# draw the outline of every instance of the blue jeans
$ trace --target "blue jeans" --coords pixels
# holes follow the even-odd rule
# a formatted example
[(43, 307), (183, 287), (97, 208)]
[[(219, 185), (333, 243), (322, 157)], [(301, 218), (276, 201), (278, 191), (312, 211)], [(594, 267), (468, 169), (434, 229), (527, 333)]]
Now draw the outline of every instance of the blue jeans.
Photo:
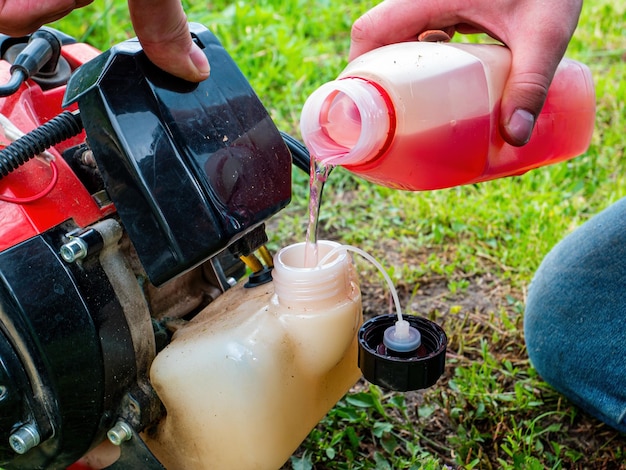
[(626, 197), (591, 219), (557, 244), (543, 261), (529, 287), (524, 324), (525, 337), (531, 362), (543, 379), (581, 408), (621, 432), (626, 432)]

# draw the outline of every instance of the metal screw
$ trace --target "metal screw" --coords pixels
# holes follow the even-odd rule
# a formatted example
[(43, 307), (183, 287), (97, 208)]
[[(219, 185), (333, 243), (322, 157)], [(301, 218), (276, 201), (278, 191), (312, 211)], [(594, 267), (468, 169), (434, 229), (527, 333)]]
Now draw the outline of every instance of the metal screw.
[(133, 434), (133, 430), (129, 424), (123, 421), (118, 421), (107, 433), (107, 437), (111, 443), (119, 447), (122, 443), (131, 439)]
[(81, 153), (80, 158), (81, 163), (87, 166), (94, 168), (98, 167), (97, 166), (94, 155), (92, 150), (86, 150)]
[(22, 426), (15, 431), (9, 438), (9, 445), (17, 454), (24, 454), (41, 443), (40, 442), (40, 435), (36, 426), (33, 422)]
[(86, 257), (88, 252), (88, 246), (85, 240), (78, 237), (70, 239), (70, 241), (61, 246), (60, 250), (60, 254), (63, 259), (68, 263), (72, 263), (78, 260)]

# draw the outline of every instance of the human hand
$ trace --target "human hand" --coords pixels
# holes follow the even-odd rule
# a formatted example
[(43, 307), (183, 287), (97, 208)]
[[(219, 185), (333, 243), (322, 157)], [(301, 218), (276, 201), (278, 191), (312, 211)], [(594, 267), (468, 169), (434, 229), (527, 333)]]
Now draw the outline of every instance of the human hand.
[[(130, 15), (137, 36), (150, 60), (163, 70), (190, 81), (201, 81), (208, 77), (210, 68), (206, 57), (199, 47), (192, 42), (187, 23), (187, 19), (179, 0), (128, 0)], [(75, 9), (89, 5), (94, 0), (0, 0), (0, 32), (13, 36), (23, 36), (36, 30), (44, 24), (55, 21), (65, 16)]]
[(147, 56), (154, 64), (172, 74), (190, 81), (198, 82), (208, 78), (210, 71), (208, 60), (200, 48), (192, 41), (184, 11), (180, 0), (128, 0), (129, 9), (132, 23), (138, 38)]
[(12, 36), (23, 36), (36, 30), (44, 24), (55, 21), (65, 16), (75, 9), (86, 6), (94, 0), (0, 0), (0, 32)]
[(350, 60), (374, 48), (393, 43), (415, 40), (421, 31), (437, 29), (444, 30), (451, 36), (456, 32), (463, 33), (483, 32), (505, 44), (512, 51), (512, 67), (502, 98), (500, 130), (503, 137), (510, 144), (520, 146), (529, 140), (536, 118), (540, 112), (556, 69), (576, 28), (582, 5), (582, 0), (560, 0), (552, 2), (541, 0), (384, 0), (354, 22), (351, 34)]

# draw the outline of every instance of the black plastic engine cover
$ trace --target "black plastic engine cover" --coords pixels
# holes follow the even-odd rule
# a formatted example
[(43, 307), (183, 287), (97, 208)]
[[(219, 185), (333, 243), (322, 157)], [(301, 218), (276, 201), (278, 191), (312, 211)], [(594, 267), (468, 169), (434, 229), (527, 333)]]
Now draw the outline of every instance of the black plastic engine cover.
[(77, 101), (89, 143), (110, 196), (152, 283), (159, 285), (210, 257), (287, 205), (291, 196), (291, 154), (263, 105), (235, 63), (214, 35), (201, 25), (189, 24), (192, 35), (211, 63), (211, 77), (197, 85), (172, 77), (149, 62), (136, 39), (123, 42), (75, 71), (68, 85), (64, 105)]

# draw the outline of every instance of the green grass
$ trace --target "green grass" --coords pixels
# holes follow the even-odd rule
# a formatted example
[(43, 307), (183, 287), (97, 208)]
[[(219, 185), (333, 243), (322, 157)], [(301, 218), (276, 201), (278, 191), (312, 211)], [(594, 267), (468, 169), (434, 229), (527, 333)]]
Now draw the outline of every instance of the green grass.
[[(537, 170), (525, 175), (471, 186), (424, 193), (406, 193), (368, 184), (337, 168), (327, 184), (321, 215), (321, 236), (357, 245), (373, 254), (385, 265), (401, 293), (405, 309), (441, 322), (450, 337), (447, 374), (437, 386), (422, 393), (394, 394), (363, 384), (344, 398), (316, 428), (288, 464), (294, 470), (327, 469), (552, 468), (619, 468), (626, 457), (626, 439), (578, 410), (549, 388), (530, 366), (525, 353), (521, 326), (525, 288), (543, 257), (559, 239), (599, 211), (626, 194), (624, 146), (626, 123), (626, 6), (619, 0), (586, 0), (580, 23), (567, 55), (591, 66), (597, 88), (597, 126), (591, 146), (586, 154), (563, 164)], [(204, 24), (216, 33), (251, 82), (280, 129), (298, 136), (299, 109), (308, 95), (322, 83), (335, 77), (346, 64), (350, 24), (376, 2), (339, 2), (304, 0), (262, 0), (255, 2), (209, 2), (183, 1), (190, 20)], [(102, 50), (132, 35), (124, 2), (107, 0), (75, 12), (56, 26)], [(307, 224), (308, 176), (294, 171), (293, 203), (269, 223), (272, 248), (303, 239)], [(374, 271), (363, 264), (363, 291), (371, 308), (387, 305), (383, 283)]]

